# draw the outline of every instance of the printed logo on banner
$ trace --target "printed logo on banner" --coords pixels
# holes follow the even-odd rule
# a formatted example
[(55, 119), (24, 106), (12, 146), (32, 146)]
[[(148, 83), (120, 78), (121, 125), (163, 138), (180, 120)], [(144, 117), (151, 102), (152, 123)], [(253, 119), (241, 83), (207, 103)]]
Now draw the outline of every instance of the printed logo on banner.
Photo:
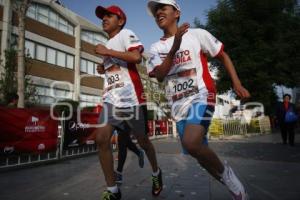
[(46, 146), (44, 145), (46, 144), (40, 143), (38, 146), (38, 150), (44, 150)]
[(28, 121), (27, 120), (27, 125), (25, 127), (25, 133), (30, 133), (45, 132), (46, 129), (45, 126), (39, 124), (39, 120), (40, 121), (38, 117), (33, 116), (32, 115)]
[(15, 149), (14, 146), (8, 146), (4, 147), (4, 153), (10, 154), (10, 153), (14, 152)]
[(73, 132), (73, 131), (77, 131), (79, 129), (83, 129), (84, 132), (84, 129), (90, 128), (90, 125), (89, 124), (81, 123), (77, 123), (74, 121), (70, 121), (69, 124), (69, 130)]

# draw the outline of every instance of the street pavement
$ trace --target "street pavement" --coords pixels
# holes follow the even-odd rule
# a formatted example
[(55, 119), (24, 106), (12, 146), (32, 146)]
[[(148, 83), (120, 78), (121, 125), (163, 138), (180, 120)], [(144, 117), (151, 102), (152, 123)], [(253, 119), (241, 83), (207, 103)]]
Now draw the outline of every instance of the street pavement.
[[(251, 200), (300, 200), (300, 133), (296, 135), (296, 145), (293, 147), (281, 144), (280, 138), (279, 134), (273, 134), (243, 138), (216, 140), (209, 141), (211, 148), (215, 150), (220, 157), (222, 161), (227, 160), (246, 187)], [(159, 197), (152, 197), (151, 192), (151, 170), (147, 159), (143, 169), (139, 168), (137, 158), (132, 152), (128, 153), (128, 157), (125, 165), (123, 175), (124, 181), (121, 187), (123, 199), (126, 200), (203, 200), (224, 200), (231, 199), (230, 195), (226, 188), (215, 180), (193, 159), (189, 156), (181, 155), (181, 148), (177, 140), (173, 138), (152, 141), (156, 149), (159, 164), (163, 171), (164, 189)], [(105, 184), (96, 153), (85, 157), (60, 161), (55, 163), (32, 167), (0, 172), (0, 200), (100, 200), (101, 193), (105, 188)]]

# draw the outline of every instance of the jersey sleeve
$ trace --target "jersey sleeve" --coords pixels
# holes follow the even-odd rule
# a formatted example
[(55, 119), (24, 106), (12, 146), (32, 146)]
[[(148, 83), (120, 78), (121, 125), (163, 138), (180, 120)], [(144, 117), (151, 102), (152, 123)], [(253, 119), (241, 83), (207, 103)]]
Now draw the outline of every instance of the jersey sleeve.
[(224, 47), (223, 43), (221, 42), (217, 39), (210, 33), (207, 31), (202, 29), (198, 29), (197, 31), (197, 35), (200, 41), (201, 49), (205, 52), (203, 53), (207, 54), (212, 57), (216, 57), (218, 55), (223, 51)]
[(150, 77), (153, 77), (154, 76), (153, 72), (154, 74), (155, 67), (156, 67), (162, 64), (162, 61), (159, 55), (159, 53), (156, 49), (154, 45), (153, 45), (150, 47), (149, 56), (146, 63), (147, 72)]
[(144, 50), (144, 48), (141, 42), (134, 32), (130, 30), (126, 29), (125, 28), (122, 32), (122, 41), (126, 50), (128, 51), (132, 51), (137, 49), (141, 54)]

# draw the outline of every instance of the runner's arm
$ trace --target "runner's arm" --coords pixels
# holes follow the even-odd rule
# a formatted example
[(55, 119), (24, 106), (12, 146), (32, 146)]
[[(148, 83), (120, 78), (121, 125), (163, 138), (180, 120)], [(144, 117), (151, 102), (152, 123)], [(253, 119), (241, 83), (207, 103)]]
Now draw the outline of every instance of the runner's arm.
[(222, 63), (225, 67), (225, 68), (231, 79), (233, 84), (233, 88), (237, 95), (243, 99), (244, 98), (249, 98), (250, 96), (250, 92), (249, 94), (248, 90), (243, 87), (239, 78), (237, 74), (234, 66), (230, 58), (226, 52), (224, 51), (222, 51), (217, 57)]
[(95, 51), (96, 51), (97, 54), (104, 56), (108, 56), (120, 59), (121, 60), (125, 61), (129, 63), (140, 63), (142, 58), (141, 54), (138, 49), (135, 49), (131, 51), (122, 52), (106, 48), (104, 45), (100, 44), (98, 44)]
[(175, 35), (174, 41), (172, 46), (171, 49), (162, 63), (162, 64), (156, 67), (155, 66), (154, 73), (155, 76), (159, 82), (162, 82), (169, 72), (173, 65), (173, 61), (176, 54), (176, 53), (180, 47), (182, 39), (182, 36), (188, 31), (189, 25), (188, 23), (183, 23), (178, 29), (176, 34)]

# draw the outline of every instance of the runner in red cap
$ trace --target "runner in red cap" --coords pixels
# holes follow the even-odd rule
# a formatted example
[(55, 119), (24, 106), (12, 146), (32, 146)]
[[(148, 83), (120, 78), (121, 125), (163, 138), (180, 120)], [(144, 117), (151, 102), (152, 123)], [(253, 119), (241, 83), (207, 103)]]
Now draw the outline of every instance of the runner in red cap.
[(147, 110), (144, 92), (140, 77), (136, 68), (136, 64), (140, 62), (142, 58), (143, 46), (137, 36), (130, 30), (123, 28), (126, 22), (126, 14), (117, 6), (113, 5), (106, 8), (99, 6), (96, 9), (96, 15), (102, 20), (103, 30), (109, 35), (109, 40), (105, 46), (100, 44), (96, 46), (96, 53), (103, 57), (104, 61), (103, 64), (97, 67), (98, 72), (104, 74), (105, 78), (103, 100), (103, 109), (99, 117), (99, 123), (103, 126), (97, 130), (96, 140), (99, 150), (99, 158), (106, 181), (107, 185), (107, 189), (102, 196), (102, 200), (117, 200), (121, 199), (121, 194), (120, 190), (117, 186), (114, 174), (113, 163), (113, 159), (110, 142), (111, 137), (114, 129), (126, 131), (126, 127), (130, 127), (130, 131), (135, 137), (141, 147), (145, 152), (151, 165), (153, 171), (152, 176), (152, 195), (158, 196), (162, 190), (162, 174), (157, 164), (155, 150), (147, 135)]

